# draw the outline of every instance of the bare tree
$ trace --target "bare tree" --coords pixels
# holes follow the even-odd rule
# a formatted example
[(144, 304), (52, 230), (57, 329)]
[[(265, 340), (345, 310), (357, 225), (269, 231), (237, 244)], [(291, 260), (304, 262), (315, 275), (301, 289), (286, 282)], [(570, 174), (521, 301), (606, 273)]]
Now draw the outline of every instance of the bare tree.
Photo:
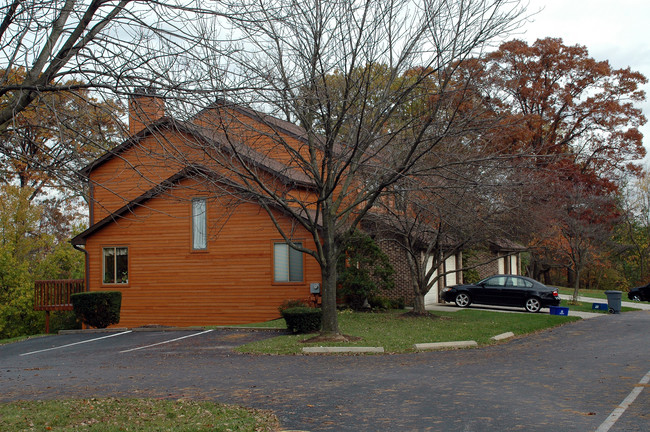
[[(497, 155), (483, 154), (460, 149), (463, 145), (457, 144), (439, 149), (434, 158), (426, 157), (419, 162), (425, 168), (415, 170), (411, 176), (396, 183), (384, 193), (364, 224), (386, 241), (393, 242), (405, 253), (409, 268), (414, 296), (413, 314), (425, 314), (425, 295), (449, 273), (441, 269), (447, 260), (475, 247), (480, 247), (513, 235), (511, 222), (521, 217), (518, 207), (519, 200), (513, 198), (517, 188), (508, 177), (510, 159)], [(454, 273), (484, 265), (486, 261), (475, 261), (453, 269)]]
[[(226, 99), (195, 123), (219, 133), (219, 143), (227, 142), (227, 150), (203, 143), (204, 160), (210, 159), (229, 171), (232, 179), (272, 215), (279, 207), (312, 234), (316, 247), (310, 250), (293, 243), (290, 232), (279, 230), (291, 246), (313, 256), (321, 266), (323, 285), (323, 333), (339, 334), (335, 305), (337, 260), (348, 238), (384, 189), (405, 176), (422, 157), (431, 152), (449, 135), (461, 136), (467, 125), (455, 116), (463, 99), (438, 96), (457, 91), (456, 65), (483, 50), (491, 40), (517, 27), (523, 15), (519, 0), (323, 0), (223, 1), (205, 8), (195, 0), (171, 0), (162, 2), (118, 0), (58, 1), (15, 0), (4, 6), (0, 34), (3, 73), (0, 77), (0, 132), (12, 126), (13, 119), (42, 93), (90, 87), (94, 92), (130, 93), (134, 87), (150, 87), (153, 83), (171, 103), (169, 112), (187, 110), (216, 94)], [(286, 183), (271, 179), (261, 165), (286, 172)], [(413, 111), (414, 102), (426, 97), (435, 101), (425, 110)], [(25, 68), (24, 79), (15, 83), (8, 79), (17, 68)], [(191, 158), (176, 151), (177, 162), (185, 166)], [(80, 83), (62, 87), (72, 77)], [(300, 129), (266, 114), (300, 125)], [(233, 115), (237, 110), (244, 110), (247, 116)], [(432, 80), (436, 85), (420, 85)]]
[(15, 174), (28, 173), (32, 184), (38, 192), (44, 184), (32, 180), (42, 176), (56, 177), (68, 187), (75, 188), (79, 184), (69, 174), (84, 164), (76, 155), (101, 152), (115, 145), (116, 130), (122, 127), (122, 111), (114, 103), (115, 96), (132, 92), (134, 87), (150, 87), (154, 82), (159, 90), (168, 93), (172, 88), (177, 96), (200, 94), (205, 83), (212, 93), (214, 88), (198, 70), (186, 66), (203, 57), (207, 49), (218, 51), (217, 43), (198, 27), (187, 27), (188, 22), (208, 21), (216, 19), (217, 12), (200, 6), (202, 2), (194, 0), (143, 1), (135, 0), (8, 0), (0, 8), (0, 159), (8, 166), (16, 165), (21, 173), (8, 173), (4, 181), (13, 181)]
[(639, 283), (645, 281), (648, 259), (650, 255), (650, 177), (646, 168), (637, 178), (630, 178), (623, 188), (621, 198), (622, 222), (619, 226), (620, 231), (619, 235), (620, 241), (623, 245), (623, 253), (633, 263), (631, 272), (627, 276), (632, 283)]
[[(457, 92), (456, 67), (463, 60), (477, 54), (494, 38), (516, 27), (522, 11), (517, 0), (473, 0), (309, 1), (278, 0), (269, 2), (241, 1), (226, 5), (231, 13), (246, 20), (229, 20), (229, 32), (237, 43), (227, 50), (228, 73), (223, 75), (223, 88), (232, 89), (225, 95), (232, 104), (223, 103), (217, 110), (214, 127), (223, 131), (232, 157), (220, 159), (234, 161), (228, 168), (248, 191), (254, 193), (273, 219), (273, 209), (280, 207), (313, 235), (316, 248), (308, 249), (293, 242), (290, 233), (278, 228), (290, 246), (313, 256), (321, 267), (323, 286), (323, 334), (339, 334), (336, 310), (336, 264), (347, 239), (374, 205), (379, 195), (391, 185), (406, 176), (423, 156), (435, 151), (439, 144), (450, 135), (461, 136), (468, 125), (456, 116), (464, 98), (439, 97), (449, 92)], [(301, 194), (288, 187), (278, 187), (250, 160), (256, 160), (242, 144), (242, 136), (266, 136), (253, 149), (307, 179), (310, 194)], [(251, 131), (249, 122), (239, 121), (233, 110), (257, 108), (256, 125)], [(432, 99), (426, 110), (416, 110), (414, 101)], [(279, 116), (299, 125), (299, 129), (258, 112)], [(431, 80), (436, 85), (422, 85)]]

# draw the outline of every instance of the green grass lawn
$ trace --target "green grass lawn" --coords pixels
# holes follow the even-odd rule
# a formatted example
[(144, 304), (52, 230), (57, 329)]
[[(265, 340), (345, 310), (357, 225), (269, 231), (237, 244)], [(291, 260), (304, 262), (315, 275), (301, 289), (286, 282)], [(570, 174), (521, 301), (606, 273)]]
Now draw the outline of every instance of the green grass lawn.
[(279, 424), (276, 417), (269, 412), (213, 403), (204, 401), (173, 400), (125, 399), (101, 399), (34, 401), (25, 401), (0, 404), (0, 427), (2, 431), (66, 431), (78, 429), (95, 432), (142, 431), (168, 431), (172, 432), (191, 431), (269, 431), (278, 430)]
[[(579, 296), (602, 299), (606, 300), (607, 298), (605, 291), (600, 290), (596, 290), (580, 289), (579, 292)], [(574, 288), (568, 288), (558, 287), (559, 293), (565, 295), (570, 295), (572, 296), (574, 292)], [(623, 291), (622, 295), (623, 297), (623, 301), (627, 300), (627, 293)]]
[[(576, 304), (571, 304), (569, 300), (562, 300), (560, 306), (567, 307), (570, 309), (569, 313), (572, 311), (590, 312), (607, 314), (609, 310), (594, 310), (591, 302), (579, 302)], [(634, 308), (622, 306), (621, 308), (621, 312), (627, 312), (639, 310)], [(603, 299), (602, 303), (607, 303), (607, 299)]]
[(37, 337), (42, 337), (49, 336), (51, 335), (42, 334), (38, 335), (34, 335), (22, 336), (12, 338), (4, 339), (0, 339), (0, 345), (1, 345), (18, 342), (29, 339)]
[[(417, 343), (440, 342), (467, 340), (474, 340), (481, 344), (493, 343), (490, 337), (510, 331), (518, 335), (524, 334), (552, 327), (580, 319), (576, 317), (553, 316), (547, 313), (527, 314), (515, 314), (473, 310), (469, 309), (456, 312), (436, 312), (434, 318), (420, 317), (416, 318), (400, 316), (406, 311), (393, 311), (382, 313), (358, 313), (347, 311), (339, 313), (339, 325), (342, 333), (361, 338), (353, 342), (322, 343), (303, 343), (302, 341), (316, 335), (285, 335), (245, 345), (236, 349), (240, 352), (266, 354), (295, 354), (301, 352), (302, 347), (313, 346), (380, 346), (390, 353), (401, 353), (414, 351), (413, 345)], [(283, 319), (272, 322), (274, 327), (283, 326)]]

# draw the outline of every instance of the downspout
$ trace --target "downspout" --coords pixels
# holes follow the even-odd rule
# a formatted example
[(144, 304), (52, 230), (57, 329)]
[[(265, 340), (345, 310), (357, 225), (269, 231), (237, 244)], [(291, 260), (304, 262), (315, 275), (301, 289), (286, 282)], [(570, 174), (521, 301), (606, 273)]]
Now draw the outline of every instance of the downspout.
[(84, 253), (85, 257), (84, 275), (84, 279), (85, 291), (89, 291), (89, 266), (88, 251), (84, 248), (78, 245), (74, 244), (72, 244), (73, 248)]
[[(79, 175), (83, 181), (85, 180), (88, 184), (88, 190), (89, 222), (89, 226), (92, 226), (94, 222), (94, 206), (92, 205), (94, 198), (94, 186), (88, 177), (83, 175), (79, 171)], [(89, 258), (88, 251), (83, 247), (79, 245), (72, 243), (73, 248), (84, 253), (84, 258), (85, 262), (84, 267), (84, 281), (85, 291), (88, 292), (89, 290)]]

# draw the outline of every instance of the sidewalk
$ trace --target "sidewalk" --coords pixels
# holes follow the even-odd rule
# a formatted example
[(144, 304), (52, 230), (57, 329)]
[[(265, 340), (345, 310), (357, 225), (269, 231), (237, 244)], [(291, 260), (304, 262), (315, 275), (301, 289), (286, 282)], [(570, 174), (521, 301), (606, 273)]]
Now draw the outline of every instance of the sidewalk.
[[(516, 313), (529, 314), (523, 308), (507, 307), (487, 305), (479, 305), (471, 304), (469, 309), (485, 310), (494, 312), (507, 313)], [(426, 304), (426, 310), (431, 311), (457, 312), (465, 309), (456, 306), (452, 303), (447, 303), (443, 304)], [(606, 314), (595, 312), (587, 312), (575, 311), (570, 309), (569, 316), (577, 316), (585, 319), (606, 316)], [(544, 314), (544, 313), (548, 314), (549, 312), (548, 308), (542, 308), (540, 313)]]
[[(644, 310), (650, 310), (650, 303), (646, 302), (640, 302), (622, 301), (620, 306), (639, 309)], [(589, 303), (607, 303), (606, 299), (593, 298), (589, 297), (579, 296), (578, 301)], [(573, 299), (571, 295), (560, 294), (560, 299), (568, 300)], [(624, 299), (627, 294), (623, 293), (623, 297)]]

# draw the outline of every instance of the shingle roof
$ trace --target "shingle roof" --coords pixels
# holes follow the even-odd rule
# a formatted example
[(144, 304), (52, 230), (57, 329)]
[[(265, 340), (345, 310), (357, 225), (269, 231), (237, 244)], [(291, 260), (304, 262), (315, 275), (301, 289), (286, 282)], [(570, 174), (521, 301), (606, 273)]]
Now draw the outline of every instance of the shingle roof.
[(289, 167), (274, 159), (255, 150), (241, 142), (226, 139), (224, 133), (216, 129), (199, 126), (193, 123), (178, 120), (168, 117), (163, 117), (129, 138), (80, 170), (79, 174), (85, 177), (89, 176), (92, 171), (135, 145), (142, 140), (159, 132), (166, 129), (188, 134), (214, 149), (218, 149), (232, 155), (236, 154), (244, 161), (252, 164), (275, 176), (285, 184), (310, 188), (314, 184), (309, 177), (297, 169)]

